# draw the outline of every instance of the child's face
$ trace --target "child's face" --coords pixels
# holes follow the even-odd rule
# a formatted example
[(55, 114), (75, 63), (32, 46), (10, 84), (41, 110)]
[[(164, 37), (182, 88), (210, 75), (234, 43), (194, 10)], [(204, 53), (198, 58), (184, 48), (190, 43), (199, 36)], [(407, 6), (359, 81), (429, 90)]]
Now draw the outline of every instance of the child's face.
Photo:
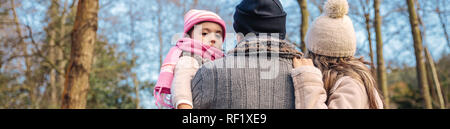
[(222, 34), (224, 33), (221, 26), (216, 23), (212, 22), (204, 22), (194, 26), (194, 28), (191, 34), (191, 37), (195, 40), (202, 41), (203, 44), (209, 45), (216, 48), (221, 49), (222, 49), (223, 39)]

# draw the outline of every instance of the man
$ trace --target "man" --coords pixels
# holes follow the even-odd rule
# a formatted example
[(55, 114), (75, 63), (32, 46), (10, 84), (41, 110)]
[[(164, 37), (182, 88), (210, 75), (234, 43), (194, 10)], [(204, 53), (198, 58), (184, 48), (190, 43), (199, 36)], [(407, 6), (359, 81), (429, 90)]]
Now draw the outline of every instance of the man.
[(292, 58), (297, 57), (301, 57), (301, 53), (295, 50), (293, 45), (283, 40), (285, 38), (286, 30), (285, 26), (286, 22), (286, 14), (279, 0), (243, 0), (236, 8), (233, 26), (236, 32), (242, 34), (238, 39), (238, 43), (236, 47), (228, 53), (226, 57), (203, 65), (196, 74), (192, 82), (193, 108), (198, 109), (290, 109), (295, 108), (294, 99), (294, 92), (292, 80), (289, 73), (292, 69)]

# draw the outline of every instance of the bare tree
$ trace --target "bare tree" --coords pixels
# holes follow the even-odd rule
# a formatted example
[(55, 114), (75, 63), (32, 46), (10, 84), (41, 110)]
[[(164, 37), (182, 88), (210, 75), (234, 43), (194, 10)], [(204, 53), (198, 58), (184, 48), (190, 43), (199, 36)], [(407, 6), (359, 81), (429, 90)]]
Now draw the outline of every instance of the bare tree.
[(312, 4), (316, 6), (320, 13), (324, 12), (323, 11), (323, 5), (325, 1), (326, 0), (311, 0)]
[[(51, 21), (50, 21), (48, 29), (49, 44), (49, 48), (48, 57), (51, 63), (54, 64), (56, 63), (55, 50), (56, 49), (55, 44), (56, 32), (55, 28), (57, 19), (58, 11), (58, 4), (59, 6), (58, 0), (52, 0), (51, 3), (49, 10), (49, 16)], [(50, 89), (49, 91), (51, 92), (50, 99), (51, 99), (50, 106), (52, 108), (56, 108), (57, 104), (58, 104), (58, 100), (57, 95), (58, 97), (56, 82), (56, 70), (55, 68), (51, 68), (49, 77), (50, 85)]]
[(31, 67), (32, 66), (30, 56), (28, 52), (28, 47), (25, 41), (24, 42), (24, 37), (22, 33), (22, 29), (19, 20), (16, 9), (15, 0), (10, 0), (11, 8), (13, 14), (15, 27), (16, 27), (16, 32), (18, 36), (19, 40), (19, 43), (18, 43), (25, 61), (25, 75), (26, 79), (24, 85), (22, 86), (30, 92), (30, 93), (29, 97), (31, 101), (35, 102), (36, 96), (35, 88), (34, 85), (36, 84), (31, 83), (32, 78), (32, 74)]
[(370, 23), (371, 22), (370, 15), (369, 0), (365, 0), (365, 2), (362, 1), (364, 0), (359, 0), (359, 2), (361, 5), (363, 12), (363, 13), (365, 20), (365, 25), (367, 33), (369, 46), (369, 56), (372, 64), (369, 66), (371, 66), (371, 70), (374, 77), (376, 77), (376, 69), (374, 63), (374, 56), (372, 46), (371, 26)]
[[(16, 12), (15, 1), (13, 0), (11, 0), (11, 8), (13, 13), (15, 26), (16, 26), (16, 31), (19, 38), (19, 43), (21, 47), (23, 54), (24, 55), (28, 55), (28, 52), (27, 45), (24, 40), (24, 38), (22, 32), (21, 25), (20, 25), (18, 16)], [(31, 65), (29, 57), (25, 57), (26, 73), (27, 77), (30, 77)]]
[(390, 102), (387, 85), (387, 80), (386, 69), (384, 64), (383, 51), (383, 44), (381, 27), (382, 21), (380, 14), (380, 1), (378, 0), (374, 0), (375, 18), (374, 22), (375, 27), (376, 39), (377, 59), (377, 67), (378, 65), (377, 72), (378, 86), (382, 89), (385, 103), (385, 108), (390, 108)]
[[(132, 39), (130, 43), (129, 42), (129, 46), (132, 52), (132, 64), (135, 65), (137, 56), (134, 51), (137, 41), (136, 43), (136, 38), (135, 33), (136, 33), (135, 29), (136, 25), (135, 23), (137, 19), (136, 17), (137, 15), (134, 11), (136, 1), (130, 1), (129, 4), (129, 12), (128, 12), (130, 23), (130, 36)], [(140, 105), (139, 85), (139, 81), (138, 80), (135, 72), (131, 72), (133, 71), (130, 69), (128, 69), (128, 71), (132, 78), (135, 91), (136, 99), (135, 97), (136, 108), (139, 109), (141, 108)]]
[[(429, 68), (428, 73), (430, 73), (432, 80), (436, 89), (436, 91), (438, 98), (440, 109), (445, 109), (445, 105), (443, 96), (437, 73), (435, 66), (435, 64), (433, 58), (432, 58), (430, 53), (427, 48), (425, 48), (425, 52), (427, 63)], [(431, 91), (434, 92), (434, 91), (435, 90)]]
[[(56, 68), (58, 72), (56, 80), (56, 91), (58, 95), (61, 95), (64, 87), (65, 79), (65, 73), (66, 71), (64, 70), (69, 58), (68, 56), (64, 56), (66, 55), (64, 49), (69, 43), (67, 39), (68, 39), (70, 35), (70, 31), (67, 31), (69, 26), (66, 23), (68, 17), (72, 17), (75, 15), (76, 11), (76, 6), (77, 0), (73, 0), (69, 7), (68, 0), (65, 0), (64, 3), (63, 10), (61, 13), (59, 21), (60, 25), (59, 30), (59, 36), (57, 41), (55, 45), (56, 64)], [(58, 96), (58, 105), (62, 104), (61, 103), (60, 96)]]
[(298, 3), (300, 7), (301, 11), (302, 18), (301, 19), (302, 23), (301, 24), (300, 34), (301, 38), (300, 49), (303, 51), (301, 52), (306, 52), (306, 48), (305, 39), (308, 27), (309, 17), (309, 12), (307, 8), (307, 0), (297, 0)]
[(62, 106), (60, 106), (64, 109), (73, 109), (71, 108), (81, 109), (86, 107), (86, 99), (89, 86), (89, 75), (91, 68), (93, 56), (95, 41), (96, 43), (96, 33), (98, 24), (98, 20), (99, 0), (79, 0), (76, 18), (73, 29), (72, 36), (71, 55), (70, 62), (67, 69), (65, 83), (65, 88), (63, 93)]
[(417, 76), (419, 84), (422, 88), (422, 92), (425, 104), (426, 109), (432, 109), (432, 104), (430, 95), (429, 91), (428, 82), (426, 76), (426, 72), (423, 54), (423, 47), (421, 33), (419, 27), (419, 23), (418, 18), (416, 12), (415, 5), (413, 0), (406, 0), (408, 5), (408, 9), (410, 22), (414, 44), (414, 45), (416, 60)]
[[(435, 11), (437, 14), (439, 18), (440, 23), (444, 32), (444, 36), (445, 36), (447, 42), (447, 46), (450, 47), (450, 42), (449, 35), (446, 25), (447, 27), (446, 23), (449, 23), (445, 21), (445, 19), (444, 14), (443, 14), (445, 10), (441, 10), (440, 6), (441, 4), (439, 4), (439, 0), (437, 0), (436, 8)], [(446, 5), (446, 1), (444, 1), (446, 0), (442, 1), (442, 6), (444, 7), (448, 7)]]
[(159, 44), (159, 63), (160, 65), (158, 66), (162, 66), (163, 60), (163, 50), (164, 46), (163, 41), (162, 26), (163, 25), (161, 16), (162, 12), (162, 8), (161, 4), (162, 6), (161, 0), (157, 0), (158, 6), (157, 15), (158, 13), (157, 20), (157, 28)]

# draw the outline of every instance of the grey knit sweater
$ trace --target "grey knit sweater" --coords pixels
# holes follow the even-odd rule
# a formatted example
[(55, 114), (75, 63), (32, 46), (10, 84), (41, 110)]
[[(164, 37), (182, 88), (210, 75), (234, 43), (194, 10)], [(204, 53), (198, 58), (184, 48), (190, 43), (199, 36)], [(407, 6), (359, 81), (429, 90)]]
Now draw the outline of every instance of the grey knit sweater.
[[(233, 52), (228, 54), (226, 57), (204, 64), (197, 72), (192, 81), (193, 108), (198, 109), (291, 109), (295, 108), (294, 99), (294, 91), (293, 82), (289, 72), (292, 70), (292, 56), (300, 56), (294, 53), (284, 52), (281, 49), (294, 49), (292, 44), (271, 39), (258, 40), (254, 37), (248, 38), (239, 43)], [(280, 49), (276, 49), (278, 45)]]

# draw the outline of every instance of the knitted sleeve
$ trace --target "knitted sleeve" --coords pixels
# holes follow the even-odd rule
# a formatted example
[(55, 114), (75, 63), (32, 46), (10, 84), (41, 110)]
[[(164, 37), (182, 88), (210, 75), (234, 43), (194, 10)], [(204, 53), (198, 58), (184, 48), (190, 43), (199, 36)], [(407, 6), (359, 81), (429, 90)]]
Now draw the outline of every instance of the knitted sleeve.
[(366, 101), (367, 95), (363, 86), (355, 80), (349, 77), (345, 77), (338, 79), (330, 91), (328, 96), (323, 84), (322, 77), (320, 70), (312, 66), (303, 66), (293, 70), (291, 74), (293, 78), (295, 91), (295, 103), (297, 109), (359, 109), (368, 107)]
[(295, 108), (298, 109), (326, 109), (327, 107), (326, 103), (327, 97), (326, 91), (325, 91), (323, 82), (322, 81), (322, 75), (321, 71), (313, 66), (303, 66), (292, 70), (291, 75), (293, 79), (294, 88), (295, 102)]
[(199, 68), (199, 64), (195, 58), (188, 56), (182, 56), (177, 63), (176, 68), (175, 66), (174, 78), (171, 89), (172, 97), (172, 104), (174, 104), (175, 109), (179, 104), (183, 103), (188, 104), (192, 106), (192, 100), (191, 85), (191, 81)]

